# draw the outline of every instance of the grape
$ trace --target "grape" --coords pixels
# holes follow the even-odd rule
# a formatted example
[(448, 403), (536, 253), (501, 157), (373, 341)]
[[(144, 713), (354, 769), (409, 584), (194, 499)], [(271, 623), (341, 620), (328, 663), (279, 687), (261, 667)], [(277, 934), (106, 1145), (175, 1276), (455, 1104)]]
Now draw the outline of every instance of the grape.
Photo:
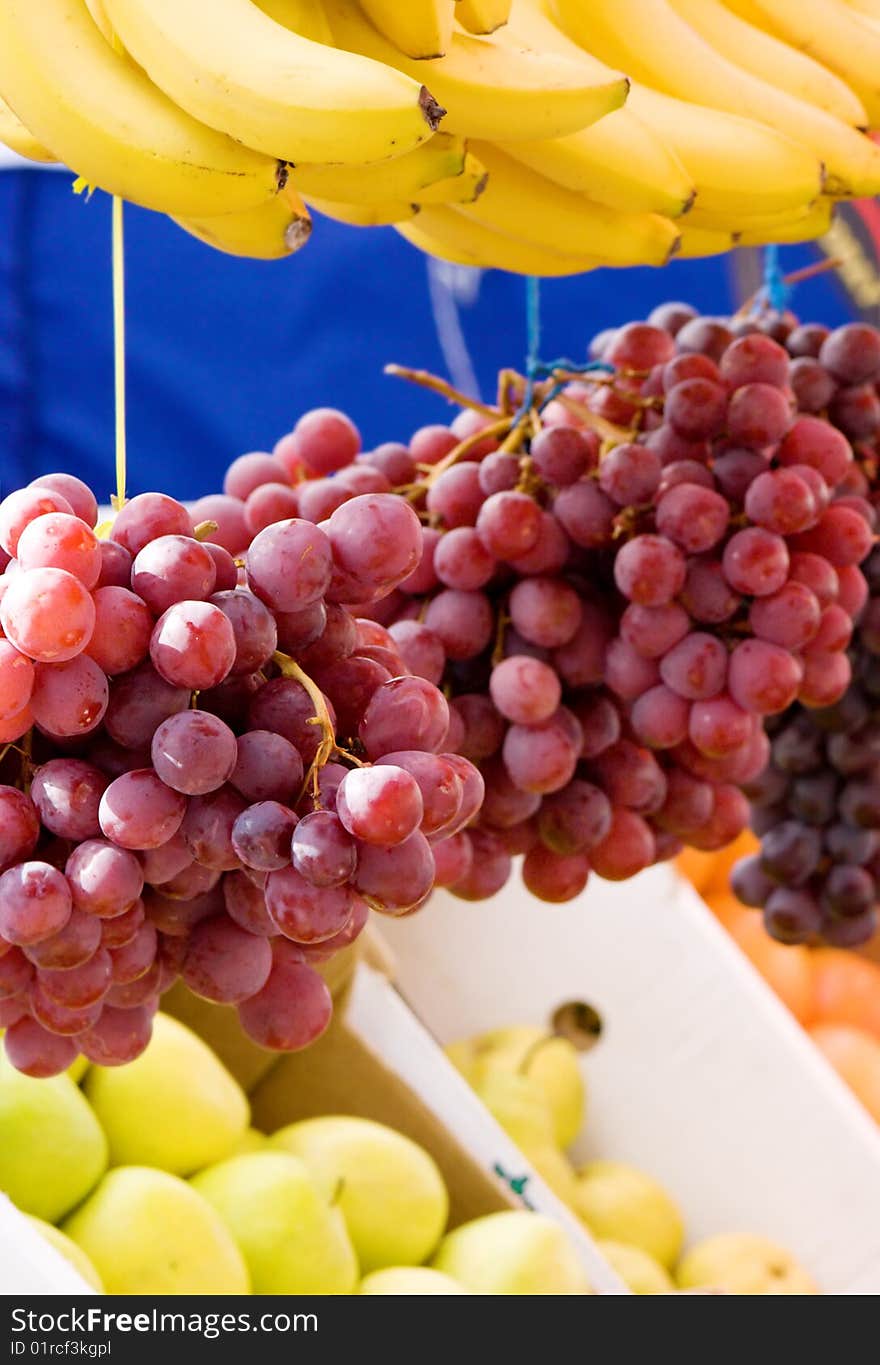
[(745, 497), (745, 510), (748, 517), (758, 525), (769, 531), (785, 536), (805, 529), (815, 521), (817, 508), (811, 488), (793, 469), (778, 469), (761, 474), (750, 484)]
[(730, 657), (728, 673), (728, 687), (732, 697), (743, 709), (762, 715), (771, 715), (783, 711), (795, 699), (805, 671), (797, 659), (781, 648), (764, 640), (747, 640), (737, 645)]
[(614, 575), (617, 586), (628, 600), (644, 606), (661, 606), (671, 601), (684, 586), (686, 567), (684, 557), (679, 549), (664, 536), (638, 535), (622, 547), (615, 560)]
[(569, 541), (560, 524), (552, 514), (542, 511), (540, 515), (538, 537), (532, 549), (524, 554), (509, 560), (509, 567), (518, 574), (527, 576), (555, 574), (564, 569), (571, 550)]
[[(495, 573), (497, 566), (494, 551), (488, 549), (477, 528), (461, 526), (453, 529), (444, 534), (437, 545), (433, 560), (434, 570), (438, 579), (447, 587), (466, 592), (474, 591), (486, 585)], [(530, 499), (526, 499), (532, 507), (537, 507)]]
[(527, 792), (513, 783), (501, 759), (496, 756), (483, 765), (482, 773), (486, 786), (481, 812), (482, 823), (498, 831), (518, 826), (537, 812), (542, 803), (540, 794)]
[(728, 583), (722, 563), (709, 558), (689, 560), (685, 584), (681, 596), (681, 604), (695, 620), (703, 624), (721, 624), (735, 614), (741, 600)]
[(830, 405), (837, 387), (834, 379), (827, 369), (815, 358), (805, 354), (792, 361), (789, 374), (789, 381), (800, 412), (819, 414)]
[(594, 871), (606, 880), (618, 881), (630, 878), (650, 865), (654, 860), (656, 849), (654, 837), (648, 824), (638, 815), (626, 809), (616, 808), (613, 812), (610, 828), (606, 836), (590, 849), (590, 862)]
[(725, 693), (714, 698), (693, 703), (690, 710), (688, 733), (691, 740), (700, 751), (711, 757), (722, 757), (735, 752), (748, 742), (753, 728), (753, 719), (750, 713), (739, 706)]
[(789, 381), (789, 360), (786, 349), (770, 338), (761, 334), (752, 334), (733, 341), (720, 359), (720, 374), (730, 389), (734, 390), (748, 384), (759, 383), (784, 389)]
[(291, 866), (270, 873), (266, 883), (265, 896), (267, 911), (280, 932), (288, 939), (306, 944), (319, 943), (342, 931), (351, 915), (353, 908), (353, 893), (350, 885), (317, 888)]
[(792, 579), (785, 583), (776, 593), (757, 599), (752, 603), (749, 613), (749, 624), (756, 637), (789, 650), (798, 650), (809, 644), (815, 637), (820, 627), (822, 612), (818, 599), (810, 589), (800, 582)]
[(573, 776), (580, 752), (582, 737), (579, 724), (571, 713), (561, 706), (554, 715), (540, 724), (532, 725), (514, 724), (507, 730), (502, 749), (504, 763), (513, 782), (523, 791), (543, 794), (559, 790), (569, 782)]
[(874, 383), (880, 376), (880, 335), (875, 328), (867, 324), (855, 322), (837, 328), (823, 340), (818, 358), (838, 379), (847, 384)]
[(230, 621), (218, 607), (206, 602), (188, 601), (174, 604), (157, 621), (150, 640), (150, 655), (156, 671), (173, 686), (198, 691), (217, 686), (230, 672), (235, 662), (236, 648), (235, 636)]
[(239, 737), (237, 744), (237, 759), (229, 781), (244, 797), (253, 802), (269, 800), (293, 802), (296, 798), (303, 782), (303, 762), (298, 751), (288, 739), (269, 730), (254, 729)]
[(423, 810), (421, 791), (412, 775), (396, 765), (381, 765), (374, 767), (357, 768), (347, 774), (338, 788), (336, 807), (339, 818), (350, 834), (358, 840), (377, 845), (393, 845), (401, 843), (420, 826)]
[(111, 539), (119, 543), (135, 558), (148, 543), (166, 535), (180, 535), (191, 538), (194, 528), (190, 513), (178, 501), (159, 493), (149, 492), (137, 496), (126, 503), (116, 517), (111, 532)]
[(14, 788), (0, 785), (0, 872), (4, 871), (13, 864), (27, 859), (34, 850), (39, 836), (40, 820), (34, 803), (28, 796)]
[(10, 1062), (18, 1071), (34, 1078), (43, 1079), (63, 1073), (74, 1062), (79, 1048), (71, 1039), (62, 1037), (45, 1029), (36, 1020), (26, 1017), (15, 1023), (7, 1029), (4, 1040), (5, 1051)]
[(105, 1004), (98, 1022), (77, 1039), (79, 1050), (93, 1063), (103, 1066), (113, 1066), (124, 1065), (134, 1060), (147, 1048), (152, 1032), (152, 1012), (147, 1005), (123, 1009)]
[(773, 881), (799, 887), (806, 883), (818, 867), (821, 857), (821, 837), (816, 830), (793, 820), (785, 820), (770, 831), (763, 839), (760, 857), (762, 871)]
[(390, 494), (368, 494), (355, 497), (336, 510), (329, 519), (327, 533), (336, 567), (370, 591), (379, 590), (386, 591), (406, 578), (418, 565), (422, 551), (421, 527), (417, 516), (408, 504)]
[(66, 473), (58, 472), (41, 475), (32, 481), (30, 487), (50, 490), (61, 495), (67, 500), (74, 515), (81, 520), (91, 529), (96, 525), (98, 517), (98, 508), (96, 499), (90, 488), (81, 479)]
[(131, 587), (157, 618), (175, 603), (186, 600), (204, 600), (214, 590), (216, 571), (212, 557), (207, 547), (190, 537), (166, 535), (150, 542), (137, 555), (132, 566)]
[(733, 448), (729, 449), (715, 459), (713, 466), (714, 481), (720, 491), (730, 502), (740, 504), (744, 501), (749, 487), (756, 478), (768, 470), (768, 462), (764, 455), (754, 450)]
[(853, 623), (851, 617), (838, 604), (832, 604), (822, 611), (818, 628), (811, 640), (806, 651), (807, 655), (815, 651), (824, 652), (838, 652), (846, 649), (850, 643), (853, 632)]
[(124, 913), (111, 919), (100, 921), (91, 916), (83, 917), (85, 921), (98, 929), (101, 946), (111, 950), (123, 947), (132, 941), (145, 921), (145, 910), (143, 901), (139, 899)]
[(17, 573), (0, 601), (0, 624), (7, 638), (21, 653), (38, 662), (59, 663), (72, 659), (81, 653), (90, 640), (95, 624), (95, 607), (91, 596), (80, 580), (63, 570), (49, 567)]
[(666, 686), (685, 699), (693, 701), (706, 700), (719, 694), (724, 687), (728, 668), (727, 652), (721, 642), (714, 636), (701, 632), (696, 632), (686, 636), (665, 654), (660, 664), (660, 674)]
[(96, 662), (86, 656), (80, 656), (63, 663), (38, 665), (35, 671), (34, 688), (30, 704), (35, 723), (48, 734), (59, 737), (71, 737), (87, 734), (100, 724), (109, 704), (109, 688), (106, 676)]
[[(549, 483), (560, 489), (574, 484), (598, 463), (598, 440), (594, 433), (581, 431), (571, 426), (561, 426), (542, 430), (531, 440), (530, 457), (539, 474)], [(518, 474), (516, 461), (505, 455), (487, 457), (480, 466), (480, 480), (484, 479), (489, 461), (494, 458), (506, 460), (506, 466), (515, 470), (515, 480)]]
[(81, 760), (72, 758), (59, 758), (51, 760), (36, 770), (32, 781), (30, 794), (44, 827), (59, 837), (79, 842), (100, 836), (100, 827), (98, 815), (100, 799), (108, 784), (107, 778), (100, 770)]
[(642, 814), (653, 812), (662, 806), (666, 793), (666, 779), (654, 755), (647, 749), (623, 739), (594, 760), (591, 768), (613, 805), (624, 807)]
[(660, 326), (650, 323), (631, 323), (619, 329), (604, 352), (603, 359), (621, 369), (643, 370), (665, 362), (675, 353), (674, 343), (669, 333)]
[(183, 797), (165, 785), (152, 769), (138, 769), (116, 778), (106, 789), (101, 799), (99, 810), (101, 829), (106, 837), (123, 849), (145, 850), (158, 847), (172, 837), (180, 827), (187, 808)]
[(20, 536), (17, 549), (17, 560), (22, 571), (49, 567), (64, 570), (78, 579), (88, 589), (95, 588), (101, 572), (102, 558), (99, 543), (92, 530), (77, 517), (63, 512), (55, 512), (41, 516), (29, 522)]
[[(354, 736), (369, 702), (381, 685), (391, 680), (389, 670), (374, 660), (357, 655), (346, 658), (313, 671), (313, 679), (322, 689), (329, 703), (329, 713), (337, 735)], [(295, 741), (305, 762), (313, 761), (321, 735), (320, 728), (306, 720), (304, 727)], [(314, 705), (311, 704), (310, 714), (314, 716)]]
[(527, 553), (534, 547), (538, 539), (541, 521), (541, 510), (536, 502), (526, 494), (513, 491), (502, 491), (489, 496), (481, 507), (476, 524), (477, 534), (492, 556), (501, 560), (510, 560)]
[(667, 390), (664, 412), (665, 418), (680, 435), (690, 440), (716, 437), (724, 430), (728, 407), (727, 396), (721, 385), (702, 377), (685, 378)]
[(840, 580), (834, 568), (820, 555), (807, 552), (796, 552), (791, 555), (790, 568), (790, 579), (807, 587), (813, 592), (822, 607), (829, 605), (836, 600), (839, 592)]
[(38, 968), (62, 970), (79, 966), (89, 960), (102, 943), (102, 922), (94, 916), (78, 910), (73, 910), (65, 925), (49, 937), (28, 945), (24, 950), (26, 957)]
[(28, 705), (33, 691), (35, 674), (33, 664), (11, 644), (7, 640), (0, 639), (0, 721), (11, 720), (22, 712)]
[[(414, 462), (426, 465), (435, 465), (455, 448), (464, 436), (483, 429), (488, 424), (476, 413), (462, 413), (459, 427), (453, 432), (449, 427), (441, 425), (430, 425), (421, 428), (412, 435), (409, 445), (409, 452)], [(474, 453), (474, 458), (479, 458), (497, 448), (497, 442), (487, 439)], [(469, 428), (463, 435), (457, 433), (465, 424)]]
[(20, 537), (28, 525), (42, 516), (59, 513), (73, 515), (73, 508), (68, 499), (60, 492), (46, 485), (32, 484), (30, 487), (12, 492), (0, 503), (0, 546), (11, 557), (17, 554)]
[(112, 676), (127, 672), (136, 667), (147, 656), (154, 619), (141, 599), (125, 588), (111, 585), (98, 588), (93, 595), (96, 616), (94, 630), (84, 653), (106, 674)]
[(395, 646), (404, 662), (411, 672), (436, 685), (441, 681), (446, 663), (445, 651), (438, 635), (427, 626), (417, 621), (402, 620), (392, 625), (391, 632)]
[(64, 875), (49, 864), (37, 860), (15, 865), (0, 876), (0, 933), (7, 942), (19, 946), (28, 946), (50, 938), (62, 930), (70, 918), (73, 906), (71, 889)]
[(272, 969), (272, 950), (268, 941), (245, 931), (225, 915), (201, 921), (190, 934), (181, 974), (184, 982), (195, 995), (222, 1004), (235, 1004), (247, 1000), (263, 989)]
[(529, 642), (548, 649), (557, 649), (569, 643), (575, 636), (582, 619), (581, 605), (577, 594), (569, 584), (558, 578), (534, 577), (519, 582), (510, 594), (509, 611), (514, 628)]
[(650, 502), (660, 484), (662, 469), (659, 458), (649, 448), (631, 443), (625, 443), (611, 449), (602, 461), (599, 470), (599, 486), (606, 495), (620, 507)]
[[(481, 693), (459, 695), (453, 703), (450, 712), (462, 720), (463, 734), (455, 748), (463, 756), (475, 762), (493, 755), (500, 749), (505, 733), (504, 721), (491, 700)], [(449, 741), (444, 737), (444, 746)]]
[(232, 840), (232, 833), (236, 821), (247, 807), (246, 801), (232, 786), (227, 785), (208, 794), (190, 798), (186, 807), (180, 830), (196, 861), (208, 868), (222, 871), (235, 869), (239, 864)]
[(185, 710), (189, 706), (190, 695), (187, 690), (174, 686), (159, 675), (149, 663), (145, 663), (115, 683), (104, 720), (107, 731), (112, 739), (125, 748), (135, 750), (148, 748), (155, 732), (163, 721)]
[(287, 479), (285, 467), (273, 456), (263, 452), (251, 452), (243, 455), (234, 460), (228, 468), (224, 477), (223, 492), (227, 495), (245, 502), (258, 487)]
[[(192, 520), (196, 525), (211, 521), (218, 529), (210, 531), (204, 543), (207, 548), (218, 547), (231, 557), (243, 554), (248, 545), (250, 537), (245, 519), (243, 504), (240, 500), (221, 494), (200, 498), (192, 507)], [(218, 576), (217, 590), (224, 586), (234, 587), (237, 579), (237, 570), (236, 577), (231, 584), (221, 585)]]
[(394, 915), (407, 911), (419, 904), (430, 892), (434, 875), (434, 862), (430, 846), (422, 833), (417, 830), (401, 843), (388, 847), (366, 844), (359, 846), (357, 868), (354, 881), (355, 887), (373, 908)]
[(656, 511), (656, 526), (660, 533), (691, 554), (707, 551), (717, 544), (726, 532), (730, 516), (730, 508), (725, 498), (710, 489), (687, 483), (680, 483), (660, 496)]
[(100, 1016), (102, 1008), (102, 999), (84, 1007), (72, 1008), (58, 1003), (47, 994), (41, 981), (38, 977), (32, 984), (29, 994), (29, 1009), (36, 1022), (53, 1034), (65, 1037), (74, 1037), (95, 1024)]
[(232, 827), (231, 841), (233, 850), (240, 861), (248, 867), (266, 872), (280, 869), (290, 862), (291, 839), (297, 823), (297, 816), (290, 810), (276, 801), (258, 803), (246, 808), (236, 819)]
[(764, 597), (779, 590), (788, 577), (789, 555), (785, 540), (780, 536), (758, 527), (749, 527), (734, 534), (725, 547), (722, 559), (723, 570), (729, 585), (738, 592)]
[(245, 520), (249, 533), (254, 536), (272, 524), (297, 517), (300, 513), (299, 496), (297, 490), (282, 482), (269, 482), (254, 489), (248, 497), (245, 506)]
[(781, 888), (773, 891), (766, 901), (764, 912), (764, 920), (768, 933), (783, 943), (796, 944), (807, 942), (821, 927), (821, 912), (814, 898), (807, 891), (785, 888)]
[(470, 901), (488, 899), (502, 889), (509, 879), (512, 863), (511, 856), (499, 834), (488, 830), (476, 828), (468, 831), (472, 855), (469, 869), (461, 879), (450, 885), (450, 890), (456, 897)]
[(583, 697), (574, 702), (572, 709), (581, 727), (582, 735), (581, 755), (585, 758), (592, 758), (617, 742), (621, 732), (620, 713), (610, 699), (601, 695)]
[(830, 945), (841, 948), (859, 947), (867, 943), (875, 936), (878, 925), (877, 911), (872, 910), (857, 917), (827, 921), (823, 926), (823, 936)]
[(789, 814), (805, 823), (820, 826), (828, 824), (834, 817), (836, 803), (837, 781), (834, 773), (822, 772), (799, 778), (792, 783), (788, 795), (787, 806)]
[(852, 451), (847, 438), (829, 423), (815, 416), (804, 415), (797, 418), (782, 441), (777, 452), (777, 459), (781, 465), (806, 465), (815, 469), (831, 488), (843, 479), (852, 461)]
[(689, 703), (663, 684), (658, 684), (643, 692), (635, 701), (630, 718), (634, 734), (643, 743), (652, 748), (672, 748), (687, 737), (691, 710)]
[(294, 870), (311, 885), (317, 887), (341, 887), (352, 878), (357, 860), (355, 843), (334, 811), (316, 810), (301, 819), (292, 834), (292, 859)]
[(0, 1001), (7, 1001), (17, 997), (28, 988), (34, 974), (34, 969), (30, 961), (18, 947), (11, 947), (4, 942), (0, 946), (4, 950), (0, 954)]
[(367, 464), (383, 473), (391, 486), (402, 486), (411, 482), (416, 476), (415, 463), (407, 447), (397, 442), (385, 442), (371, 451), (362, 453), (357, 456), (358, 465)]
[(444, 741), (449, 722), (449, 708), (444, 695), (424, 679), (412, 676), (395, 678), (383, 683), (375, 690), (366, 707), (359, 729), (359, 737), (368, 756), (374, 760), (388, 753), (402, 749), (414, 749), (436, 752)]
[(643, 658), (654, 659), (662, 657), (689, 632), (690, 624), (687, 612), (676, 603), (655, 607), (646, 607), (631, 602), (624, 611), (620, 621), (621, 638)]
[(798, 698), (805, 706), (827, 708), (843, 696), (850, 682), (852, 674), (849, 659), (842, 652), (811, 651), (804, 656), (802, 674), (797, 692)]
[(170, 937), (179, 937), (187, 935), (192, 927), (202, 919), (218, 912), (224, 908), (223, 894), (217, 895), (216, 890), (188, 901), (170, 899), (155, 891), (145, 890), (143, 901), (147, 919), (154, 923), (159, 932)]
[(564, 788), (543, 800), (538, 817), (538, 827), (542, 843), (555, 854), (565, 855), (584, 853), (605, 838), (610, 830), (612, 818), (612, 808), (606, 792), (589, 782), (576, 778)]
[(467, 789), (480, 781), (479, 775), (469, 762), (457, 754), (436, 755), (415, 750), (391, 752), (378, 760), (379, 767), (391, 765), (406, 771), (418, 785), (422, 800), (421, 831), (430, 838), (449, 833), (471, 817), (473, 811), (462, 814)]
[(238, 579), (238, 571), (235, 563), (230, 553), (220, 545), (209, 542), (204, 542), (205, 547), (210, 555), (215, 569), (215, 591), (219, 592), (235, 589)]
[(720, 377), (719, 367), (707, 355), (685, 353), (675, 355), (663, 366), (660, 378), (662, 393), (668, 393), (678, 384), (686, 379), (700, 378), (717, 382)]
[(713, 786), (708, 782), (702, 781), (680, 768), (672, 767), (666, 773), (667, 788), (663, 805), (653, 815), (654, 822), (663, 830), (685, 838), (704, 827), (711, 817), (714, 804)]
[(223, 892), (225, 908), (230, 918), (243, 929), (260, 937), (268, 938), (277, 935), (278, 931), (266, 908), (265, 898), (263, 890), (252, 883), (243, 872), (234, 871), (226, 874), (223, 879)]
[(523, 864), (523, 881), (529, 891), (540, 899), (552, 903), (561, 903), (573, 899), (583, 891), (587, 883), (590, 869), (587, 857), (582, 854), (559, 855), (539, 844), (527, 852)]
[(473, 847), (469, 834), (463, 831), (435, 842), (432, 847), (435, 864), (435, 886), (449, 887), (462, 882), (470, 875), (473, 865)]
[(492, 608), (488, 598), (481, 592), (446, 589), (437, 594), (430, 602), (423, 623), (437, 635), (447, 656), (454, 660), (470, 659), (481, 653), (490, 643), (494, 626)]
[(859, 564), (869, 553), (873, 543), (871, 528), (862, 516), (852, 508), (835, 504), (824, 512), (815, 526), (795, 538), (795, 548), (820, 555), (836, 568)]
[(261, 1046), (277, 1051), (297, 1051), (310, 1045), (327, 1029), (332, 1013), (332, 999), (325, 982), (314, 969), (292, 957), (285, 957), (276, 951), (268, 979), (262, 989), (238, 1006), (239, 1019), (246, 1034)]
[(143, 869), (132, 853), (99, 839), (82, 842), (72, 851), (65, 867), (65, 874), (71, 889), (74, 908), (102, 918), (111, 918), (127, 912), (140, 896), (144, 886)]
[(617, 508), (614, 502), (592, 481), (575, 483), (560, 490), (555, 499), (553, 506), (554, 514), (574, 544), (586, 548), (597, 548), (610, 544), (612, 539)]
[(192, 859), (188, 865), (161, 884), (162, 894), (169, 898), (183, 900), (191, 900), (211, 891), (219, 881), (222, 869), (206, 867)]
[(84, 1009), (96, 1003), (106, 995), (112, 980), (112, 961), (109, 951), (100, 947), (90, 959), (76, 967), (58, 971), (42, 969), (38, 971), (37, 980), (43, 992), (57, 1004), (69, 1009)]
[(316, 474), (327, 474), (343, 468), (355, 459), (361, 448), (361, 439), (357, 429), (345, 414), (332, 408), (318, 408), (307, 413), (299, 419), (292, 431), (299, 460)]
[(727, 410), (727, 431), (731, 440), (746, 447), (761, 449), (777, 444), (784, 436), (791, 422), (791, 411), (787, 395), (779, 389), (769, 384), (757, 382), (747, 384), (739, 388), (732, 394)]
[(522, 724), (533, 724), (549, 719), (556, 711), (561, 701), (561, 686), (557, 673), (544, 662), (520, 656), (510, 656), (493, 669), (490, 681), (490, 693), (497, 710), (509, 721)]
[(202, 795), (219, 789), (231, 776), (238, 760), (238, 748), (235, 735), (223, 721), (208, 713), (198, 710), (187, 710), (169, 718), (160, 725), (153, 736), (151, 755), (154, 770), (165, 785), (185, 795)]

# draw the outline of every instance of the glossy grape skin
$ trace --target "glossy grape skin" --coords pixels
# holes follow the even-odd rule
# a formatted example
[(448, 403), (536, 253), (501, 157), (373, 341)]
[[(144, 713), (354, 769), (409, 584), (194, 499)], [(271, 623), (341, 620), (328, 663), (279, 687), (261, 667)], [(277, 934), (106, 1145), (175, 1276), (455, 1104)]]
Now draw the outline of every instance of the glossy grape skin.
[(171, 717), (160, 725), (153, 736), (151, 754), (154, 770), (165, 785), (185, 795), (202, 795), (220, 788), (230, 777), (236, 765), (238, 753), (235, 735), (224, 722), (209, 713), (190, 709)]
[(266, 985), (273, 963), (272, 950), (268, 941), (245, 931), (225, 915), (201, 921), (190, 934), (181, 974), (183, 981), (196, 996), (222, 1004), (237, 1004), (255, 995)]
[(95, 626), (95, 607), (91, 596), (79, 579), (61, 569), (51, 568), (37, 568), (16, 575), (0, 600), (0, 624), (6, 636), (19, 651), (36, 662), (61, 663), (74, 658), (87, 646)]
[(327, 1029), (332, 1013), (332, 1000), (327, 985), (314, 969), (296, 958), (294, 954), (286, 955), (276, 948), (270, 973), (263, 988), (238, 1006), (239, 1019), (246, 1034), (261, 1046), (276, 1051), (298, 1051), (313, 1043)]
[(70, 886), (63, 874), (50, 865), (40, 861), (32, 861), (15, 865), (0, 876), (0, 934), (6, 942), (23, 948), (49, 938), (64, 929), (72, 913), (73, 901)]

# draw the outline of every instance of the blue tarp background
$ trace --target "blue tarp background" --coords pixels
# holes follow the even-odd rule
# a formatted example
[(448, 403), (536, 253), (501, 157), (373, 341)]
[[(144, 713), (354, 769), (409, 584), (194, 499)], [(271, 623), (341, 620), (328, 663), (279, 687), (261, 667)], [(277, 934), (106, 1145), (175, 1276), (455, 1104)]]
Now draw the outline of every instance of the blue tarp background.
[[(127, 207), (126, 226), (130, 493), (154, 487), (187, 498), (215, 490), (230, 459), (246, 450), (269, 447), (309, 406), (342, 406), (359, 422), (366, 444), (405, 437), (423, 422), (441, 420), (449, 410), (440, 400), (381, 374), (387, 360), (444, 371), (430, 303), (425, 259), (390, 229), (364, 232), (321, 220), (303, 254), (283, 263), (256, 263), (221, 256), (191, 239), (162, 216)], [(0, 174), (0, 494), (54, 468), (77, 472), (105, 498), (112, 484), (113, 437), (109, 199), (99, 193), (88, 203), (72, 194), (67, 174), (25, 171)], [(571, 280), (546, 282), (543, 289), (543, 354), (583, 357), (588, 337), (603, 327), (642, 317), (662, 299), (683, 298), (709, 312), (728, 312), (735, 301), (728, 260), (674, 262), (663, 270), (608, 270)], [(484, 394), (492, 394), (500, 366), (521, 363), (525, 347), (524, 281), (493, 271), (483, 278), (478, 301), (463, 314), (467, 342)], [(826, 275), (801, 287), (795, 302), (800, 315), (834, 323), (846, 320), (851, 311), (835, 280)], [(783, 249), (783, 268), (791, 270), (815, 258), (812, 247)]]

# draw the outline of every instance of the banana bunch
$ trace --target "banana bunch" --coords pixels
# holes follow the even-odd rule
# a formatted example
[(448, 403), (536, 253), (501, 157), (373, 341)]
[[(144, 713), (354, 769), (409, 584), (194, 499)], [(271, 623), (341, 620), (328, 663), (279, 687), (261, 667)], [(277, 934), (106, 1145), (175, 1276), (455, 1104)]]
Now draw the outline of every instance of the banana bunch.
[(309, 238), (312, 211), (358, 226), (392, 225), (419, 249), (450, 262), (543, 275), (567, 275), (602, 265), (662, 264), (673, 254), (705, 256), (742, 244), (805, 241), (827, 231), (837, 199), (880, 194), (880, 149), (864, 132), (880, 122), (880, 0), (62, 0), (0, 0), (0, 142), (32, 160), (64, 162), (89, 184), (172, 217), (186, 232), (224, 252), (264, 259), (287, 257)]

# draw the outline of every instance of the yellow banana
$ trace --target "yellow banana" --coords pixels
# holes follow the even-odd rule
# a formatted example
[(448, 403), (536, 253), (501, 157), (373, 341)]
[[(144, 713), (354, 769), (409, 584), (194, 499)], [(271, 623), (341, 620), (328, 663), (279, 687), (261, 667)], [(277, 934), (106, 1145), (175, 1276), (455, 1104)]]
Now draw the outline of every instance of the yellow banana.
[(390, 201), (384, 204), (352, 204), (308, 196), (305, 201), (309, 206), (325, 216), (348, 225), (358, 227), (376, 227), (397, 224), (415, 216), (419, 211), (418, 204)]
[(550, 10), (567, 33), (603, 60), (623, 66), (633, 78), (679, 98), (756, 119), (809, 146), (825, 165), (827, 192), (837, 196), (876, 194), (880, 189), (880, 150), (861, 134), (825, 112), (740, 69), (711, 47), (665, 0), (595, 0), (587, 7), (578, 0), (550, 0)]
[(445, 259), (487, 268), (497, 268), (518, 274), (548, 276), (562, 276), (582, 273), (603, 263), (587, 256), (568, 257), (550, 250), (533, 241), (526, 241), (509, 236), (464, 217), (460, 210), (440, 206), (425, 208), (412, 223), (404, 223), (397, 227), (398, 232), (423, 250)]
[(470, 32), (476, 34), (491, 34), (508, 22), (511, 8), (511, 0), (457, 0), (455, 7), (455, 17), (462, 26)]
[(446, 57), (419, 63), (404, 56), (375, 29), (351, 0), (322, 0), (337, 44), (351, 52), (358, 52), (424, 79), (447, 112), (443, 130), (491, 140), (563, 136), (591, 123), (622, 104), (626, 96), (626, 78), (607, 68), (594, 68), (547, 53), (532, 53), (501, 30), (490, 38), (454, 32)]
[(685, 226), (718, 231), (739, 232), (748, 231), (754, 233), (763, 230), (770, 232), (779, 227), (787, 228), (796, 222), (804, 221), (811, 216), (819, 203), (833, 203), (825, 196), (813, 203), (793, 212), (790, 210), (765, 214), (749, 214), (747, 205), (737, 214), (718, 214), (702, 209), (696, 205), (687, 217)]
[(776, 226), (753, 229), (746, 226), (738, 235), (738, 244), (745, 246), (759, 246), (771, 243), (786, 244), (794, 244), (813, 240), (824, 235), (831, 226), (836, 208), (836, 201), (826, 197), (821, 200), (808, 214), (793, 218), (789, 224), (780, 224)]
[(880, 0), (847, 0), (848, 4), (866, 17), (875, 20), (880, 20)]
[(863, 103), (847, 84), (820, 62), (740, 18), (718, 0), (671, 0), (672, 6), (713, 48), (738, 66), (772, 85), (822, 109), (855, 128), (865, 128), (869, 121)]
[(111, 47), (96, 26), (82, 0), (4, 0), (0, 7), (0, 92), (36, 139), (90, 183), (151, 209), (184, 215), (232, 212), (256, 205), (274, 196), (278, 188), (279, 164), (194, 121), (152, 84), (145, 73)]
[(807, 52), (842, 77), (858, 94), (866, 107), (872, 126), (880, 125), (880, 34), (863, 13), (837, 0), (749, 0), (747, 13), (742, 15), (740, 0), (730, 0), (732, 9), (800, 50)]
[(456, 204), (463, 205), (475, 202), (484, 191), (488, 182), (488, 173), (485, 167), (473, 153), (467, 152), (464, 169), (460, 174), (436, 182), (418, 192), (418, 205), (439, 204)]
[(193, 218), (175, 217), (174, 221), (186, 232), (221, 252), (250, 259), (273, 260), (288, 257), (300, 249), (308, 239), (311, 231), (311, 221), (307, 208), (289, 183), (274, 199), (254, 208), (237, 213)]
[(454, 0), (404, 0), (359, 0), (361, 6), (375, 27), (402, 52), (415, 59), (428, 59), (444, 55), (448, 48), (452, 32)]
[(0, 98), (0, 144), (19, 155), (31, 161), (47, 164), (56, 162), (57, 158), (33, 136), (4, 101)]
[(94, 21), (107, 41), (112, 43), (114, 39), (114, 33), (103, 4), (103, 0), (85, 0), (86, 5)]
[(490, 174), (485, 190), (475, 203), (461, 208), (460, 213), (494, 230), (556, 252), (575, 257), (600, 257), (612, 264), (662, 264), (674, 253), (679, 235), (675, 224), (660, 215), (625, 213), (610, 209), (565, 189), (510, 158), (493, 145), (475, 141), (472, 148)]
[(423, 86), (400, 73), (356, 55), (340, 53), (276, 23), (248, 0), (104, 0), (105, 11), (127, 50), (162, 90), (191, 115), (247, 145), (289, 161), (361, 163), (403, 154), (429, 137), (443, 113)]
[[(505, 150), (565, 186), (614, 207), (661, 212), (676, 218), (696, 190), (697, 203), (718, 212), (741, 208), (744, 199), (759, 211), (790, 211), (812, 201), (820, 190), (820, 162), (808, 149), (761, 124), (702, 107), (695, 118), (693, 105), (648, 90), (635, 82), (625, 107), (567, 139), (533, 144), (506, 144)], [(547, 13), (547, 0), (514, 0), (510, 29), (529, 46), (595, 61), (558, 28)]]
[(403, 156), (384, 162), (360, 166), (347, 166), (301, 163), (291, 170), (292, 178), (301, 192), (336, 201), (362, 204), (415, 200), (425, 187), (463, 172), (466, 158), (466, 145), (464, 139), (443, 133), (439, 133)]
[(724, 254), (731, 250), (737, 243), (738, 237), (728, 230), (716, 230), (689, 225), (686, 221), (682, 225), (681, 241), (677, 256), (684, 259), (695, 259)]
[(254, 0), (258, 8), (270, 18), (304, 37), (329, 46), (334, 46), (332, 33), (323, 11), (320, 0)]

